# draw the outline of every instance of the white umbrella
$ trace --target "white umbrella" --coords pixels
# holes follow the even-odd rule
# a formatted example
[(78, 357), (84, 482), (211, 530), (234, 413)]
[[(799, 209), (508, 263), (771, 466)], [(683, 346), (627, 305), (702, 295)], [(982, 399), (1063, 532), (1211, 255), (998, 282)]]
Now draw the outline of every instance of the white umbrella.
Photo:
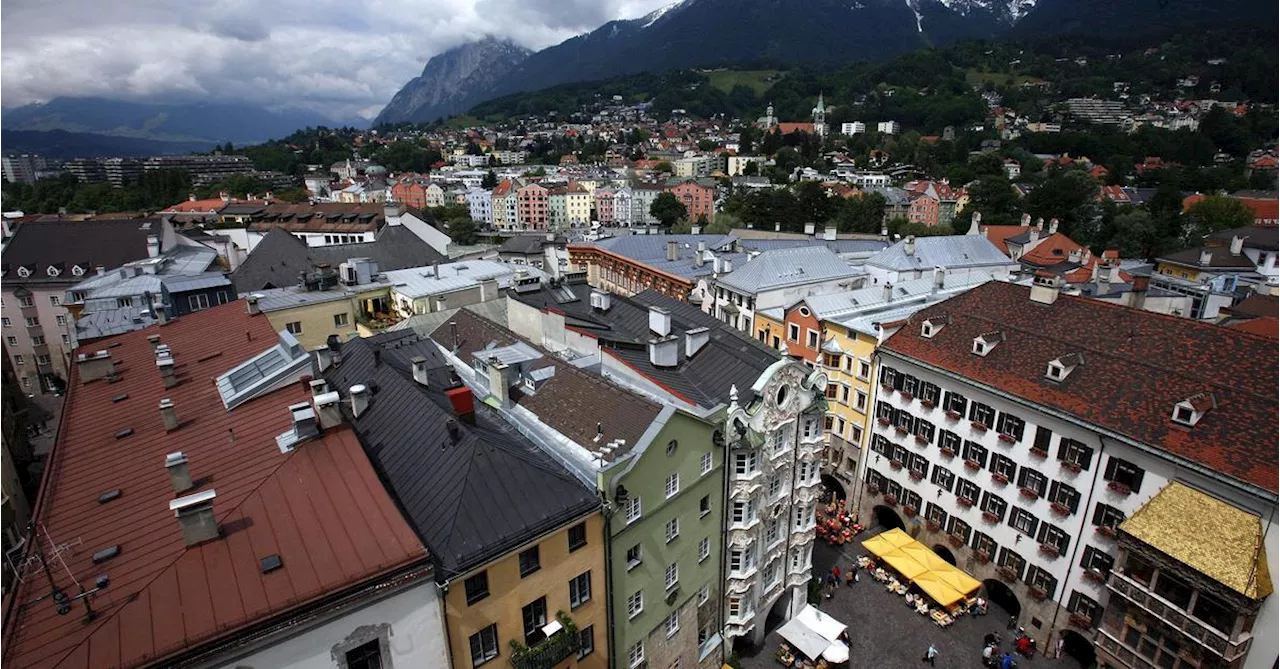
[(843, 663), (849, 661), (849, 648), (843, 643), (838, 641), (833, 643), (822, 653), (822, 657), (833, 663)]

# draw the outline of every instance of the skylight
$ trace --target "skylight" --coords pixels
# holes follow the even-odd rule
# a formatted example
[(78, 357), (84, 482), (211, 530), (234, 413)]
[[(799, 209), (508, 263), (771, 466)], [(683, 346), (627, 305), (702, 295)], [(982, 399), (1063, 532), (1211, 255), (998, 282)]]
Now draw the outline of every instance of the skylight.
[(247, 361), (233, 368), (217, 378), (216, 382), (220, 396), (226, 408), (231, 410), (249, 400), (296, 381), (310, 368), (310, 359), (306, 351), (288, 331), (280, 331), (277, 344)]

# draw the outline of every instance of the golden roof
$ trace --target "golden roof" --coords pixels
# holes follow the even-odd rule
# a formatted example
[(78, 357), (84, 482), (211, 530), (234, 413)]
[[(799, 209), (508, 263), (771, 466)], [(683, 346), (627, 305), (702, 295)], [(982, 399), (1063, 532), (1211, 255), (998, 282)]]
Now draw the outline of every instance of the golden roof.
[(1264, 547), (1261, 520), (1256, 516), (1175, 481), (1163, 489), (1121, 525), (1120, 529), (1141, 541), (1220, 583), (1252, 599), (1261, 599), (1272, 593)]

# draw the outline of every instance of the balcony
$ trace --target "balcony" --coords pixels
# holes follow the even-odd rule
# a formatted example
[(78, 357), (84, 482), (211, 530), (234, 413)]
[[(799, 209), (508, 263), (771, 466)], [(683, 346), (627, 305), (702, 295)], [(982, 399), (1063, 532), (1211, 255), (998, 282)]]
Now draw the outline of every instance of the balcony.
[(517, 669), (537, 669), (555, 666), (576, 653), (581, 649), (581, 639), (574, 623), (564, 612), (557, 612), (556, 620), (562, 628), (530, 647), (525, 647), (513, 639), (510, 643), (512, 647), (511, 666)]
[(1229, 662), (1247, 653), (1252, 641), (1252, 635), (1245, 632), (1233, 641), (1220, 631), (1209, 626), (1186, 613), (1171, 603), (1149, 591), (1146, 587), (1122, 574), (1117, 570), (1113, 570), (1107, 584), (1108, 589), (1113, 593), (1123, 597), (1161, 621), (1166, 625), (1175, 629), (1191, 640), (1219, 655)]

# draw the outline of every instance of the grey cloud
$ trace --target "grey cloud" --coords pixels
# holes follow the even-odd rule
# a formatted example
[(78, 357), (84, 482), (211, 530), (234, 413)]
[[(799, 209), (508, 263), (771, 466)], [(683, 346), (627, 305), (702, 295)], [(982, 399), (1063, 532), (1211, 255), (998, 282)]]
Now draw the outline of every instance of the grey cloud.
[(534, 49), (552, 45), (613, 19), (638, 17), (672, 0), (277, 0), (266, 2), (259, 0), (5, 0), (0, 46), (0, 99), (7, 108), (62, 96), (95, 96), (122, 99), (208, 99), (245, 101), (268, 106), (303, 106), (340, 120), (373, 116), (434, 54), (490, 33)]

